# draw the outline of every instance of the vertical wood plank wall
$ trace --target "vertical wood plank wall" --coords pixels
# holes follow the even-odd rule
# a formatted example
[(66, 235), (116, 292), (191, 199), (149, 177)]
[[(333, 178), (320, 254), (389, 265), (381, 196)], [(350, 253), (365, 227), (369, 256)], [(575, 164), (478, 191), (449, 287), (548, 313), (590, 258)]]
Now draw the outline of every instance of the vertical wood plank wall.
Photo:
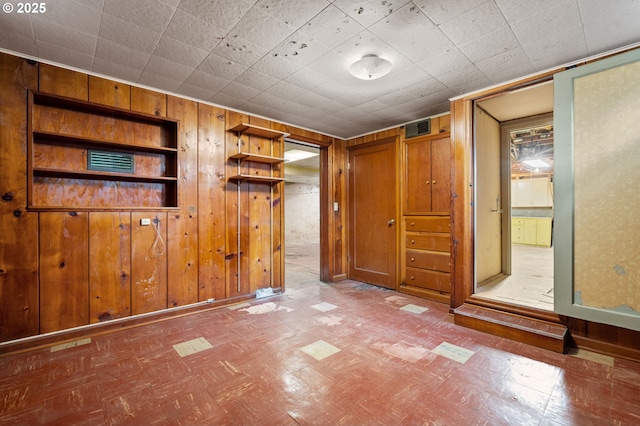
[(0, 92), (0, 115), (2, 119), (0, 134), (0, 296), (0, 341), (19, 338), (39, 333), (38, 245), (38, 214), (26, 211), (27, 199), (26, 183), (27, 163), (27, 115), (26, 102), (27, 90), (34, 90), (38, 88), (38, 65), (10, 55), (0, 55), (0, 81), (2, 85)]
[(95, 323), (107, 320), (131, 316), (131, 215), (126, 212), (92, 212), (89, 219), (89, 313), (90, 323)]
[(39, 258), (40, 268), (40, 328), (42, 333), (80, 326), (88, 323), (89, 319), (88, 245), (88, 214), (84, 212), (42, 212), (39, 219), (40, 230), (39, 235), (40, 254)]
[[(240, 183), (240, 202), (238, 206), (238, 185), (226, 178), (237, 173), (237, 161), (227, 158), (238, 151), (238, 135), (228, 129), (241, 122), (302, 135), (309, 141), (330, 147), (333, 138), (290, 126), (134, 86), (0, 53), (0, 112), (3, 118), (0, 148), (0, 342), (197, 303), (248, 296), (263, 287), (284, 288), (284, 217), (282, 184), (253, 183)], [(117, 209), (109, 211), (103, 208), (56, 211), (52, 208), (36, 212), (27, 210), (27, 90), (57, 95), (108, 106), (178, 120), (178, 208)], [(242, 150), (263, 155), (283, 156), (284, 143), (256, 136), (241, 135)], [(252, 173), (271, 174), (271, 165), (251, 164)], [(283, 177), (283, 166), (274, 166), (272, 175)], [(151, 219), (151, 225), (141, 225), (142, 218)]]

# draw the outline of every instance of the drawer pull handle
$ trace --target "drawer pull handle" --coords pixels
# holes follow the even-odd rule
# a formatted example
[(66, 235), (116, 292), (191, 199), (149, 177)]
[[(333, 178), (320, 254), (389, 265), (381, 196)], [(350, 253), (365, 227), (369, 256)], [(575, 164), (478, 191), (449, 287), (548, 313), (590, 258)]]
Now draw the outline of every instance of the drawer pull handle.
[(432, 183), (435, 185), (437, 182), (434, 180)]
[(415, 258), (413, 256), (411, 259), (411, 262), (415, 262)]
[(411, 240), (411, 244), (415, 244), (415, 240)]
[(426, 181), (426, 184), (430, 184), (430, 181)]
[(414, 276), (411, 276), (411, 279), (412, 281), (416, 279), (415, 278)]
[(413, 226), (411, 227), (415, 226), (415, 223), (414, 222), (411, 222), (410, 226)]

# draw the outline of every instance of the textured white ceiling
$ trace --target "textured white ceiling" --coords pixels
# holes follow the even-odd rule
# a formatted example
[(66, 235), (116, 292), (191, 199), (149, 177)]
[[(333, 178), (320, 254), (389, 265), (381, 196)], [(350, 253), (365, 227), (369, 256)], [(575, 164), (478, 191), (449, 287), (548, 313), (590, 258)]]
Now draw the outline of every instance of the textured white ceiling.
[[(448, 111), (449, 98), (628, 45), (640, 42), (640, 2), (636, 0), (356, 0), (59, 0), (46, 2), (45, 14), (17, 14), (17, 2), (9, 0), (15, 11), (0, 14), (0, 49), (170, 92), (340, 137), (347, 138)], [(376, 81), (359, 81), (347, 73), (350, 64), (365, 54), (376, 54), (393, 62), (392, 73)]]

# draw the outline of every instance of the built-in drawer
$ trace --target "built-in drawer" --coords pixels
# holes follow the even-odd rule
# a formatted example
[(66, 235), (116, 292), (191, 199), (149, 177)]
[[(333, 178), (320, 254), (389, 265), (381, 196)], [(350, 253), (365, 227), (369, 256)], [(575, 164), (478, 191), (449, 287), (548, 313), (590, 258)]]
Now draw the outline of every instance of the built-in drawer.
[(435, 232), (450, 233), (450, 216), (421, 216), (419, 217), (408, 217), (405, 219), (406, 231), (411, 232)]
[(411, 249), (428, 250), (450, 253), (450, 234), (426, 233), (406, 233), (406, 248)]
[(513, 224), (511, 228), (512, 233), (515, 233), (524, 232), (524, 225), (519, 225)]
[(408, 285), (422, 288), (441, 292), (450, 293), (450, 274), (445, 272), (433, 271), (407, 267), (406, 270), (406, 285)]
[(524, 244), (524, 237), (522, 233), (512, 233), (512, 243)]
[(410, 267), (427, 269), (445, 272), (450, 272), (450, 253), (427, 251), (407, 250), (406, 255), (406, 266)]

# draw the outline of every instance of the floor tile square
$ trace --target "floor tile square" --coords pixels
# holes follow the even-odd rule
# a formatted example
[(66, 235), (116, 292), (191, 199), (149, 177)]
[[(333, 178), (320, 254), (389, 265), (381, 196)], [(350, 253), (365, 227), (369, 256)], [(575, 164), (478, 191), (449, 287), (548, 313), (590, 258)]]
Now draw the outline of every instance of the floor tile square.
[(319, 340), (300, 349), (302, 351), (311, 356), (317, 360), (321, 360), (341, 351), (340, 349), (322, 340)]
[(568, 354), (575, 357), (609, 366), (613, 367), (615, 360), (613, 357), (596, 353), (589, 351), (576, 348), (569, 350)]
[(237, 304), (228, 306), (227, 309), (232, 310), (237, 310), (243, 308), (245, 308), (251, 306), (248, 302), (244, 302), (244, 303)]
[(321, 302), (321, 303), (311, 306), (313, 308), (319, 311), (323, 312), (327, 312), (329, 311), (337, 308), (337, 306), (326, 302)]
[(437, 354), (460, 363), (465, 363), (475, 352), (452, 344), (444, 342), (431, 351)]
[(83, 345), (90, 344), (91, 342), (91, 338), (84, 338), (86, 339), (82, 339), (57, 345), (51, 347), (50, 352), (55, 352)]
[(427, 308), (412, 304), (408, 304), (400, 308), (400, 310), (404, 310), (410, 312), (418, 314), (421, 314), (429, 310)]
[(173, 345), (174, 348), (181, 358), (190, 355), (212, 348), (212, 346), (205, 338), (202, 337), (185, 342)]

